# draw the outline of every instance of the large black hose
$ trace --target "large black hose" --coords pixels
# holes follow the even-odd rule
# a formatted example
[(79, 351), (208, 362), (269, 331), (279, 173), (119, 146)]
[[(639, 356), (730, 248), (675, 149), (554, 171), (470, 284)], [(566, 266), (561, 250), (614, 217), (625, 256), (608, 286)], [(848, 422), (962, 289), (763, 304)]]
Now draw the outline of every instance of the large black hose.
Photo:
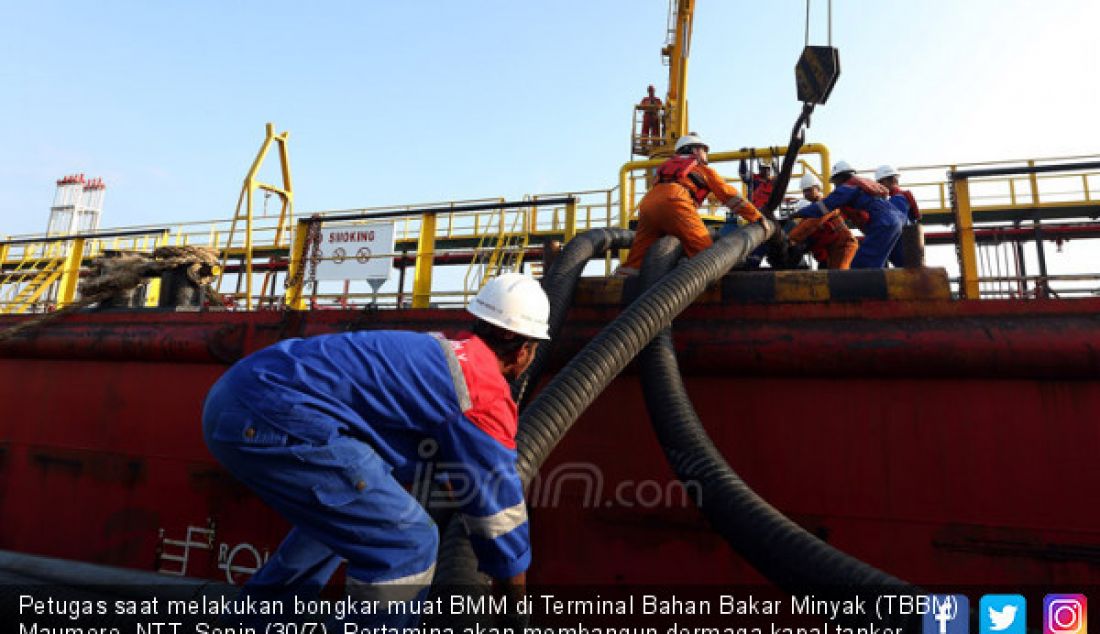
[[(537, 349), (535, 357), (528, 369), (512, 382), (512, 397), (521, 405), (528, 400), (544, 369), (573, 300), (577, 284), (586, 266), (593, 258), (606, 254), (609, 250), (629, 248), (633, 242), (634, 231), (618, 228), (597, 228), (580, 233), (570, 240), (544, 276), (541, 282), (549, 300), (550, 307), (548, 329), (551, 341), (542, 343)], [(436, 585), (473, 585), (486, 582), (486, 578), (476, 574), (470, 566), (473, 555), (460, 522), (452, 522), (454, 504), (443, 504), (429, 507), (429, 511), (438, 525), (444, 527), (437, 564)], [(446, 498), (435, 486), (428, 500), (440, 500)]]
[(744, 259), (775, 231), (774, 224), (764, 221), (724, 237), (649, 288), (579, 352), (536, 397), (522, 414), (517, 439), (519, 450), (517, 470), (526, 483), (536, 474), (541, 464), (579, 416), (661, 329), (667, 326), (711, 284)]
[[(518, 452), (517, 469), (524, 482), (529, 482), (545, 459), (584, 410), (661, 329), (665, 328), (711, 284), (744, 259), (776, 230), (773, 223), (766, 221), (727, 235), (648, 289), (580, 351), (538, 394), (521, 414), (517, 439)], [(452, 521), (447, 527), (439, 552), (436, 574), (437, 587), (471, 589), (484, 586), (486, 579), (476, 571), (476, 559), (458, 522)]]
[(590, 230), (577, 235), (568, 242), (542, 280), (542, 286), (548, 296), (550, 305), (549, 324), (550, 341), (542, 343), (538, 348), (534, 359), (528, 369), (514, 381), (512, 387), (513, 397), (521, 407), (531, 398), (531, 394), (545, 368), (553, 346), (573, 302), (577, 283), (585, 267), (593, 258), (605, 254), (610, 250), (629, 248), (633, 242), (634, 231), (618, 228), (600, 228)]
[[(696, 483), (703, 496), (698, 507), (718, 533), (759, 572), (779, 587), (792, 592), (820, 591), (824, 588), (838, 589), (906, 586), (903, 582), (825, 543), (793, 522), (755, 493), (728, 464), (710, 439), (694, 409), (680, 375), (670, 328), (664, 328), (639, 356), (643, 392), (651, 421), (667, 460), (682, 483)], [(654, 284), (674, 266), (682, 250), (674, 237), (664, 237), (649, 250), (641, 275), (642, 289)]]
[[(585, 267), (593, 258), (606, 254), (609, 250), (629, 248), (633, 242), (634, 231), (618, 228), (597, 228), (576, 235), (565, 247), (542, 279), (542, 285), (548, 297), (550, 307), (548, 328), (550, 340), (539, 345), (534, 359), (525, 372), (512, 382), (513, 398), (518, 402), (528, 400), (546, 365), (554, 344), (572, 304), (577, 284)], [(461, 523), (452, 522), (453, 504), (430, 510), (435, 521), (444, 528), (438, 560), (436, 578), (443, 584), (473, 584), (479, 579), (469, 574), (469, 558), (473, 556), (465, 539), (455, 539), (463, 534)], [(443, 495), (434, 495), (429, 499), (443, 499)]]

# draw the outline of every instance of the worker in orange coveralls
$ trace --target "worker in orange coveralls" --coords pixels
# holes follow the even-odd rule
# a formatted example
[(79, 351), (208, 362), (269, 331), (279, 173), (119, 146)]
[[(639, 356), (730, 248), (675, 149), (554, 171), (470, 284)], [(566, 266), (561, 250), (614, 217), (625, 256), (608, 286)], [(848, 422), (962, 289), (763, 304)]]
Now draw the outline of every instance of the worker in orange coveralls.
[[(858, 249), (858, 242), (846, 225), (839, 209), (831, 212), (820, 218), (804, 218), (787, 234), (792, 244), (797, 245), (801, 243), (812, 253), (820, 268), (843, 270), (850, 269), (850, 264)], [(824, 198), (819, 181), (813, 174), (807, 173), (802, 176), (800, 184), (804, 197), (799, 206), (800, 210)]]
[(647, 90), (649, 95), (641, 100), (640, 105), (646, 107), (643, 113), (641, 134), (643, 138), (643, 143), (649, 145), (655, 145), (659, 144), (661, 135), (661, 124), (659, 114), (659, 110), (662, 105), (662, 101), (655, 94), (655, 86), (649, 85)]
[(714, 194), (720, 202), (749, 222), (759, 222), (763, 217), (754, 205), (742, 197), (736, 188), (730, 185), (712, 168), (707, 165), (708, 146), (693, 132), (678, 139), (675, 145), (675, 156), (665, 161), (657, 170), (657, 181), (639, 203), (639, 219), (633, 244), (626, 262), (618, 270), (618, 275), (633, 275), (639, 272), (646, 253), (654, 242), (665, 235), (672, 235), (678, 238), (683, 246), (685, 255), (689, 258), (712, 245), (712, 240), (697, 211), (709, 194)]

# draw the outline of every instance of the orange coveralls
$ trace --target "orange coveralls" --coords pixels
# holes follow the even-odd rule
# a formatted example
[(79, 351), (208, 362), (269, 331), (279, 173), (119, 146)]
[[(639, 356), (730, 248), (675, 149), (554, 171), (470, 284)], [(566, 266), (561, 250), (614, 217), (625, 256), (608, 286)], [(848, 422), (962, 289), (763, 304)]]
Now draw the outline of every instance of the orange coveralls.
[(660, 98), (647, 96), (641, 100), (640, 105), (653, 107), (653, 110), (648, 109), (644, 111), (642, 121), (642, 128), (641, 133), (643, 137), (660, 137), (661, 135), (659, 114), (658, 116), (658, 110), (662, 103)]
[[(640, 270), (646, 253), (654, 242), (665, 235), (674, 235), (681, 241), (686, 256), (691, 257), (712, 245), (710, 236), (697, 211), (700, 202), (705, 199), (707, 193), (712, 193), (732, 211), (751, 222), (759, 220), (762, 216), (753, 204), (742, 197), (736, 188), (728, 184), (714, 169), (697, 162), (690, 172), (700, 176), (704, 185), (701, 189), (687, 177), (673, 182), (659, 182), (648, 191), (639, 205), (639, 219), (632, 247), (623, 268)], [(673, 157), (670, 161), (683, 160), (683, 157)]]
[(814, 259), (831, 270), (847, 270), (858, 249), (858, 242), (841, 218), (839, 209), (818, 218), (805, 218), (789, 233), (788, 238), (793, 244), (808, 240)]

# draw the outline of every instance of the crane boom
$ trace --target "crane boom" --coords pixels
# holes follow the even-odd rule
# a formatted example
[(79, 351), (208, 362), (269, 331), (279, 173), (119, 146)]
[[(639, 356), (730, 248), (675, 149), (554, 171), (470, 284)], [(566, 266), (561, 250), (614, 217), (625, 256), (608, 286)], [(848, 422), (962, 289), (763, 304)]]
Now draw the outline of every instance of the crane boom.
[[(688, 132), (687, 89), (687, 75), (695, 0), (670, 0), (667, 38), (661, 52), (663, 62), (669, 67), (668, 88), (664, 102), (658, 105), (639, 104), (635, 106), (635, 119), (632, 140), (632, 154), (656, 157), (672, 155), (676, 139)], [(651, 120), (660, 119), (659, 134), (646, 130), (647, 124), (638, 127), (641, 119)]]
[(688, 116), (686, 95), (687, 91), (687, 75), (695, 0), (673, 0), (676, 4), (672, 36), (662, 53), (667, 57), (669, 66), (669, 79), (666, 106), (667, 125), (665, 127), (666, 144), (674, 144), (676, 139), (688, 132)]

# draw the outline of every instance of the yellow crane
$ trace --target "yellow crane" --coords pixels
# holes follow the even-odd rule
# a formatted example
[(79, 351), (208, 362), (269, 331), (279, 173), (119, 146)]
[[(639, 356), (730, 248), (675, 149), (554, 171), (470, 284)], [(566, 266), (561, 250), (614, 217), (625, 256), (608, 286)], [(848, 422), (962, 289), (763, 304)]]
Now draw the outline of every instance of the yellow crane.
[[(670, 0), (669, 7), (668, 29), (665, 44), (661, 51), (663, 61), (669, 68), (668, 88), (664, 102), (659, 106), (636, 104), (632, 139), (632, 154), (650, 157), (668, 156), (672, 154), (675, 140), (688, 132), (688, 114), (686, 97), (688, 60), (690, 49), (695, 0)], [(659, 134), (643, 134), (643, 121), (646, 115), (655, 113), (659, 122)]]

